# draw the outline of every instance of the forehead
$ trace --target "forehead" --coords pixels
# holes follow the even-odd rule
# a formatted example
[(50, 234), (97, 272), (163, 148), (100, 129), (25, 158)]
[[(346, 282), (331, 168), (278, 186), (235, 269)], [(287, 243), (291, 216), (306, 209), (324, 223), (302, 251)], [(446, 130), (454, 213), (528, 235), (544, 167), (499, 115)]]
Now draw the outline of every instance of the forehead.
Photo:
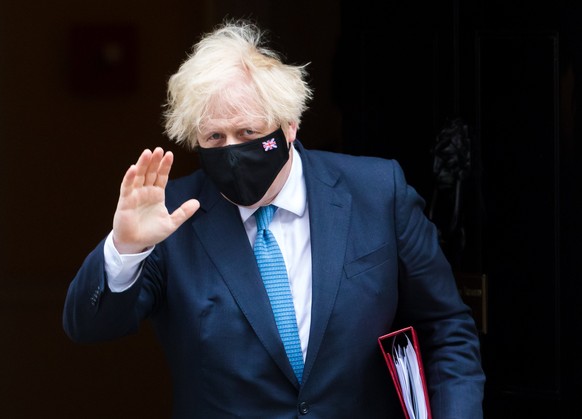
[(225, 101), (216, 100), (212, 101), (205, 114), (200, 126), (201, 132), (222, 132), (231, 130), (250, 129), (257, 130), (263, 128), (267, 125), (265, 112), (252, 97), (238, 97), (237, 99)]
[(238, 131), (244, 129), (250, 129), (254, 131), (260, 131), (267, 127), (267, 123), (265, 118), (251, 115), (213, 115), (215, 114), (207, 116), (209, 117), (201, 124), (200, 129), (202, 133)]
[(215, 131), (221, 131), (225, 129), (257, 127), (265, 124), (267, 110), (264, 103), (260, 100), (259, 95), (254, 85), (246, 80), (236, 79), (229, 80), (219, 86), (208, 102), (201, 123), (200, 128), (202, 132)]

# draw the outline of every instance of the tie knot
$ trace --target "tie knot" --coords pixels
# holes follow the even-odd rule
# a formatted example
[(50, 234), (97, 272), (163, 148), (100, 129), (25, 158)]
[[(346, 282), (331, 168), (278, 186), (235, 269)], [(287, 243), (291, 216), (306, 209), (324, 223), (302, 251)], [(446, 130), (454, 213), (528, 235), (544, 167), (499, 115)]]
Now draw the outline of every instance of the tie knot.
[(259, 208), (254, 214), (257, 224), (257, 230), (263, 230), (267, 229), (272, 219), (274, 214), (277, 209), (277, 207), (273, 205), (264, 206)]

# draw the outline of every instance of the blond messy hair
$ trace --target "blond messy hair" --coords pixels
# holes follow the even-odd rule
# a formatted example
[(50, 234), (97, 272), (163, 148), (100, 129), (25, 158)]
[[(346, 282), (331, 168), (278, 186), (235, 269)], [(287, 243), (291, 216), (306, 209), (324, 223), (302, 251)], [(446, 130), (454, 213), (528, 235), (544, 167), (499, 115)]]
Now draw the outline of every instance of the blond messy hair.
[[(218, 105), (222, 111), (235, 115), (249, 116), (262, 119), (270, 126), (278, 125), (285, 126), (293, 122), (299, 126), (302, 114), (307, 108), (307, 103), (312, 97), (313, 92), (306, 81), (306, 65), (298, 66), (284, 64), (278, 53), (265, 45), (265, 33), (254, 24), (243, 19), (224, 23), (211, 32), (203, 36), (175, 74), (170, 77), (168, 84), (166, 109), (164, 114), (166, 132), (170, 139), (191, 149), (196, 148), (201, 128)], [(259, 107), (249, 107), (246, 100), (240, 100), (241, 92)]]

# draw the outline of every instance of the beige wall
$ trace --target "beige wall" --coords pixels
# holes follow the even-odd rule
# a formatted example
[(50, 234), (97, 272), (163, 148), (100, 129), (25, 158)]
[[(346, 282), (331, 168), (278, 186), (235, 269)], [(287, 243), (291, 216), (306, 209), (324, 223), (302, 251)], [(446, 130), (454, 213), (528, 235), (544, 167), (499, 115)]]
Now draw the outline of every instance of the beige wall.
[[(0, 417), (56, 417), (65, 418), (168, 417), (170, 409), (170, 382), (164, 361), (148, 325), (138, 335), (117, 342), (90, 346), (72, 344), (61, 329), (61, 311), (67, 285), (84, 257), (109, 230), (122, 174), (144, 148), (161, 145), (177, 153), (173, 177), (185, 174), (196, 167), (196, 157), (170, 144), (162, 133), (161, 112), (167, 77), (174, 72), (199, 33), (207, 30), (224, 15), (252, 17), (270, 28), (291, 62), (309, 62), (317, 97), (305, 118), (300, 136), (307, 146), (332, 149), (339, 143), (339, 114), (331, 100), (331, 64), (339, 23), (339, 1), (326, 0), (315, 6), (311, 2), (241, 1), (88, 1), (14, 2), (1, 0), (0, 5), (0, 244), (0, 377)], [(71, 88), (71, 31), (73, 27), (112, 24), (127, 26), (136, 32), (136, 68), (128, 82), (136, 85), (130, 92), (102, 91), (88, 96)], [(84, 80), (95, 81), (90, 74)]]

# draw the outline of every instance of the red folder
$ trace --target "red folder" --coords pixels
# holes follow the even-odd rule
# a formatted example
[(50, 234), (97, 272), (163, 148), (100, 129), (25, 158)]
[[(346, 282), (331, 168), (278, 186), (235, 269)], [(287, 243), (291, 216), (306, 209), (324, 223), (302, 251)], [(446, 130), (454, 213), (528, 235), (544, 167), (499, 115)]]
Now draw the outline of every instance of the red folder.
[[(422, 385), (422, 391), (424, 395), (424, 399), (427, 412), (427, 418), (431, 419), (432, 417), (425, 376), (417, 335), (413, 327), (410, 326), (379, 337), (378, 341), (396, 390), (406, 419), (410, 419), (411, 415), (406, 404), (402, 385), (398, 375), (393, 353), (394, 348), (400, 346), (406, 346), (410, 343), (416, 355), (418, 370), (420, 377), (416, 377)], [(409, 390), (413, 393), (415, 390)], [(408, 340), (404, 337), (408, 337)]]

